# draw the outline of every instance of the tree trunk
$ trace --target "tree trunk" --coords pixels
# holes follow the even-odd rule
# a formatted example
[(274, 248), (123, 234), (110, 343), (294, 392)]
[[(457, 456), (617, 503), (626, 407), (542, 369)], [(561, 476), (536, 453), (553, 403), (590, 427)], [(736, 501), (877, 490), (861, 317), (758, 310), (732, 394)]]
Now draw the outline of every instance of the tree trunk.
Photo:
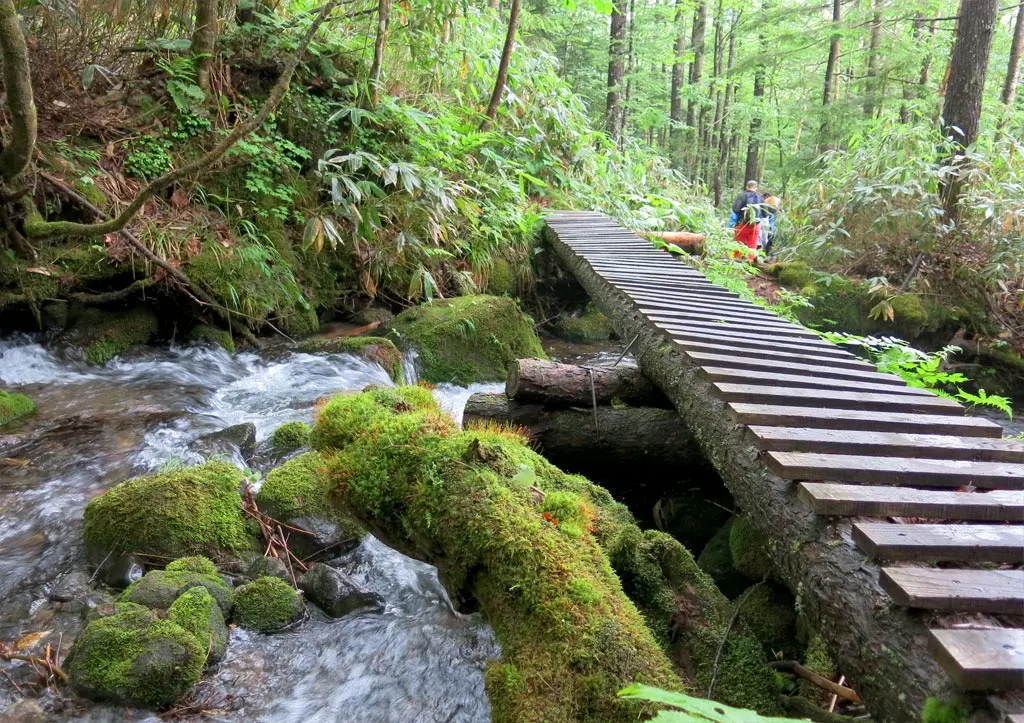
[(1022, 52), (1024, 48), (1024, 2), (1019, 5), (1015, 22), (1013, 38), (1007, 72), (1002, 93), (1002, 102), (1010, 111), (1014, 105), (1019, 83)]
[(610, 22), (609, 59), (607, 88), (606, 121), (607, 132), (614, 142), (620, 143), (623, 124), (623, 113), (620, 86), (623, 81), (625, 46), (627, 27), (627, 0), (616, 0)]
[[(901, 123), (906, 124), (910, 122), (910, 109), (908, 104), (917, 97), (916, 90), (913, 84), (905, 82), (903, 86), (903, 102), (901, 106), (899, 115)], [(924, 22), (923, 17), (918, 16), (914, 18), (912, 33), (912, 45), (916, 46), (919, 41)]]
[(510, 399), (504, 394), (475, 393), (468, 399), (463, 415), (463, 425), (479, 422), (498, 422), (525, 427), (540, 452), (553, 463), (565, 469), (594, 476), (594, 471), (622, 465), (682, 469), (702, 464), (701, 452), (674, 409), (639, 407), (614, 408), (609, 406), (599, 406), (594, 410), (586, 407), (552, 408), (539, 404), (524, 404)]
[[(955, 163), (961, 163), (965, 150), (976, 139), (979, 128), (985, 81), (998, 8), (998, 0), (961, 0), (960, 17), (953, 54), (950, 63), (948, 84), (942, 113), (944, 134), (953, 138), (956, 149), (951, 160)], [(946, 218), (952, 221), (957, 220), (963, 180), (960, 173), (956, 172), (941, 182), (940, 193)]]
[(760, 64), (755, 71), (753, 97), (754, 95), (754, 114), (750, 122), (750, 127), (744, 178), (744, 182), (758, 179), (760, 139), (758, 135), (761, 127), (760, 106), (758, 100), (764, 96), (764, 68)]
[(889, 598), (879, 585), (879, 567), (865, 558), (850, 541), (850, 521), (825, 519), (813, 514), (796, 496), (795, 484), (768, 471), (742, 426), (733, 422), (726, 405), (716, 394), (712, 383), (700, 375), (683, 351), (667, 342), (665, 332), (654, 325), (577, 255), (561, 242), (550, 228), (544, 232), (550, 246), (624, 338), (639, 335), (633, 349), (643, 373), (671, 399), (690, 429), (700, 430), (696, 437), (706, 457), (715, 467), (740, 508), (767, 542), (764, 546), (780, 579), (801, 599), (801, 611), (823, 637), (834, 659), (841, 662), (843, 672), (879, 720), (917, 721), (928, 696), (949, 699), (957, 694), (954, 685), (921, 641), (927, 639), (925, 620), (918, 612), (889, 605), (879, 615), (879, 604)]
[(484, 119), (481, 124), (481, 130), (488, 130), (491, 122), (496, 118), (497, 111), (505, 88), (519, 17), (520, 0), (511, 0), (510, 15), (506, 35), (492, 95)]
[(207, 94), (210, 90), (210, 71), (212, 64), (217, 35), (218, 12), (219, 0), (196, 0), (195, 26), (192, 38), (190, 51), (196, 59), (196, 70), (197, 84)]
[(693, 97), (693, 93), (699, 93), (702, 83), (706, 36), (707, 14), (707, 0), (699, 0), (695, 9), (691, 40), (691, 46), (694, 56), (689, 72), (689, 83), (691, 91), (691, 97), (687, 105), (686, 122), (687, 126), (686, 133), (691, 149), (689, 156), (691, 160), (690, 168), (697, 156), (697, 141), (699, 137), (699, 132), (697, 118), (698, 106), (702, 106), (702, 99)]
[(628, 40), (627, 59), (627, 63), (624, 100), (622, 112), (622, 131), (624, 134), (628, 124), (628, 117), (632, 92), (632, 82), (635, 69), (634, 37), (635, 17), (635, 0), (629, 0)]
[(875, 114), (878, 90), (878, 55), (881, 38), (883, 19), (883, 14), (882, 10), (883, 0), (874, 0), (874, 10), (871, 27), (865, 81), (864, 114), (866, 118), (872, 118)]
[(18, 178), (28, 166), (35, 148), (37, 129), (37, 115), (34, 99), (26, 42), (20, 26), (20, 21), (13, 0), (0, 0), (0, 56), (2, 56), (4, 87), (7, 97), (7, 107), (11, 115), (11, 125), (6, 144), (0, 155), (0, 173), (5, 183), (9, 184)]
[[(391, 9), (391, 0), (378, 0), (378, 25), (375, 40), (373, 60), (368, 79), (371, 102), (371, 107), (375, 107), (378, 101), (384, 54), (389, 26)], [(450, 20), (445, 20), (445, 33), (450, 32)]]
[(681, 146), (682, 131), (681, 126), (683, 120), (682, 109), (681, 90), (684, 82), (685, 66), (683, 59), (686, 47), (686, 28), (684, 8), (684, 0), (676, 0), (675, 22), (678, 32), (674, 49), (675, 55), (672, 69), (670, 101), (669, 156), (674, 166), (678, 165)]
[(824, 87), (822, 102), (823, 111), (820, 135), (820, 144), (824, 145), (828, 142), (829, 132), (829, 111), (828, 107), (831, 103), (835, 91), (838, 87), (840, 38), (839, 29), (839, 24), (841, 20), (841, 0), (833, 0), (832, 11), (832, 32), (825, 72)]
[(714, 196), (716, 208), (721, 205), (723, 194), (723, 188), (729, 168), (729, 159), (731, 138), (728, 132), (728, 118), (731, 111), (735, 89), (735, 81), (730, 77), (735, 60), (736, 26), (735, 20), (729, 32), (729, 45), (725, 79), (726, 85), (719, 141), (719, 161), (714, 183)]
[(635, 366), (597, 367), (590, 368), (535, 359), (520, 359), (512, 362), (506, 383), (506, 393), (509, 399), (522, 403), (539, 403), (551, 406), (573, 406), (586, 407), (610, 404), (614, 400), (628, 405), (667, 408), (672, 406), (657, 389), (647, 381)]

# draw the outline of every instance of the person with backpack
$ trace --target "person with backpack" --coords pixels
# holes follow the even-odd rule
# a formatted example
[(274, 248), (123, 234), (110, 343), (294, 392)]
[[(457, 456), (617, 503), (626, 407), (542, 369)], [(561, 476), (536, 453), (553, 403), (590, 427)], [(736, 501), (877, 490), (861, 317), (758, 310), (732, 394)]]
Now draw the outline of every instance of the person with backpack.
[[(758, 185), (757, 180), (749, 180), (746, 184), (744, 190), (736, 198), (731, 209), (738, 219), (735, 228), (735, 240), (753, 250), (757, 249), (760, 234), (761, 206), (764, 199), (757, 193)], [(747, 258), (752, 263), (755, 258), (755, 253), (750, 253)], [(742, 254), (737, 251), (732, 253), (734, 258), (740, 258)]]

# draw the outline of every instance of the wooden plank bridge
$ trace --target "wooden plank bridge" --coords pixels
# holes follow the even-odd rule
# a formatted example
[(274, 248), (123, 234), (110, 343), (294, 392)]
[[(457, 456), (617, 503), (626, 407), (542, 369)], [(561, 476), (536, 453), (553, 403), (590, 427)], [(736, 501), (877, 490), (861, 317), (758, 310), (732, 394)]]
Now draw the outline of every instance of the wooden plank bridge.
[(925, 697), (965, 695), (990, 720), (1021, 720), (1024, 685), (1024, 442), (1002, 439), (1002, 427), (986, 419), (966, 416), (958, 403), (908, 385), (817, 335), (712, 283), (694, 268), (596, 213), (559, 212), (547, 216), (546, 239), (625, 340), (634, 339), (639, 366), (671, 399), (741, 507), (766, 539), (780, 576), (793, 591), (876, 716), (883, 720), (916, 720)]

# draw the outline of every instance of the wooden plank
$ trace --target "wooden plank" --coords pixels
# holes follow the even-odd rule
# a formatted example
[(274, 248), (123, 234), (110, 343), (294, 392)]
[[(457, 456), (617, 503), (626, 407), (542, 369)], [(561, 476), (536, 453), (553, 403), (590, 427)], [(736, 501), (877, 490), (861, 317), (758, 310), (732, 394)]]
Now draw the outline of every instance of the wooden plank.
[(904, 524), (859, 522), (853, 524), (853, 538), (858, 547), (871, 557), (890, 560), (999, 562), (1024, 563), (1024, 526), (1016, 525), (944, 524)]
[(761, 425), (866, 431), (931, 433), (996, 438), (1002, 437), (1002, 428), (984, 418), (962, 416), (816, 408), (730, 402), (725, 406), (739, 423), (751, 425)]
[(820, 337), (803, 328), (778, 319), (742, 318), (734, 315), (725, 317), (719, 312), (711, 311), (660, 311), (645, 311), (645, 316), (653, 321), (668, 323), (676, 323), (687, 326), (693, 323), (714, 323), (724, 328), (739, 329), (747, 329), (791, 337), (804, 338), (815, 342), (820, 341)]
[(681, 299), (691, 299), (708, 303), (729, 303), (746, 307), (752, 305), (747, 301), (742, 299), (739, 295), (724, 288), (718, 287), (715, 294), (711, 295), (673, 284), (669, 282), (648, 282), (619, 280), (612, 285), (615, 291), (633, 296), (645, 295), (656, 300), (664, 298), (664, 294), (670, 293)]
[(851, 409), (889, 411), (917, 411), (927, 413), (962, 413), (962, 408), (954, 401), (931, 394), (915, 396), (903, 394), (885, 394), (881, 393), (765, 386), (754, 381), (753, 383), (739, 384), (724, 382), (713, 382), (713, 386), (722, 397), (728, 401), (795, 406), (820, 407), (835, 409)]
[(904, 386), (900, 387), (891, 384), (870, 382), (863, 380), (836, 379), (811, 373), (793, 374), (774, 372), (752, 372), (748, 370), (709, 366), (702, 366), (702, 372), (713, 381), (742, 384), (755, 384), (796, 388), (846, 390), (855, 389), (859, 391), (884, 393), (909, 396), (930, 396), (927, 390)]
[(802, 340), (785, 340), (766, 334), (759, 334), (696, 326), (689, 328), (682, 326), (651, 321), (651, 323), (667, 332), (670, 338), (697, 342), (724, 343), (743, 349), (762, 349), (768, 351), (784, 351), (792, 353), (807, 353), (811, 352), (820, 357), (829, 357), (841, 360), (855, 360), (852, 355), (834, 346), (806, 343)]
[(1017, 463), (868, 456), (841, 454), (826, 454), (814, 452), (786, 452), (768, 451), (765, 457), (769, 468), (784, 479), (930, 486), (941, 487), (974, 487), (990, 489), (1024, 490), (1024, 464)]
[(763, 315), (740, 309), (711, 304), (694, 304), (687, 302), (680, 302), (668, 296), (668, 301), (662, 302), (652, 302), (630, 299), (639, 311), (650, 318), (659, 317), (667, 317), (684, 319), (699, 316), (703, 318), (719, 318), (738, 323), (755, 323), (764, 328), (792, 328), (787, 322), (768, 314)]
[(715, 333), (728, 332), (739, 334), (745, 339), (760, 339), (796, 343), (805, 346), (839, 351), (845, 355), (849, 353), (814, 335), (795, 327), (788, 327), (771, 324), (763, 324), (756, 320), (741, 321), (737, 320), (718, 320), (711, 316), (699, 316), (695, 314), (686, 319), (647, 314), (647, 318), (654, 323), (674, 331), (698, 331), (704, 329)]
[(915, 608), (955, 612), (972, 612), (1017, 615), (1024, 614), (1024, 570), (941, 569), (926, 567), (889, 567), (881, 569), (880, 584), (898, 605)]
[(716, 313), (739, 319), (760, 319), (784, 323), (789, 323), (780, 317), (762, 308), (749, 304), (723, 303), (719, 301), (710, 301), (700, 296), (699, 301), (689, 297), (668, 293), (653, 295), (629, 293), (623, 294), (640, 308), (645, 311), (655, 312), (662, 311), (677, 311), (686, 312), (699, 311)]
[(930, 630), (929, 648), (935, 656), (940, 665), (960, 688), (967, 691), (1008, 690), (1024, 688), (1024, 630), (1006, 628), (1002, 629), (970, 629)]
[(686, 354), (694, 363), (706, 367), (715, 367), (739, 370), (746, 370), (752, 375), (764, 372), (770, 373), (782, 370), (796, 374), (807, 374), (841, 380), (856, 382), (866, 381), (897, 389), (905, 386), (905, 382), (897, 376), (880, 372), (857, 368), (846, 369), (810, 363), (802, 363), (790, 360), (780, 361), (764, 358), (734, 354), (694, 351), (687, 350)]
[(750, 358), (785, 364), (792, 363), (802, 363), (826, 366), (839, 369), (875, 372), (876, 367), (854, 357), (839, 357), (804, 351), (794, 352), (776, 349), (759, 351), (753, 356), (748, 349), (734, 344), (728, 341), (679, 338), (672, 341), (687, 353), (692, 351), (713, 353), (734, 356), (746, 356)]
[(860, 432), (848, 430), (808, 429), (761, 426), (749, 427), (750, 436), (761, 450), (839, 453), (848, 454), (998, 462), (1024, 462), (1024, 442), (1006, 439), (988, 439), (930, 434), (879, 432)]
[(1005, 522), (1024, 522), (1024, 495), (1016, 491), (965, 492), (941, 490), (923, 490), (901, 487), (889, 487), (816, 482), (801, 482), (798, 487), (798, 496), (817, 514), (828, 516), (871, 517), (917, 517), (942, 520)]

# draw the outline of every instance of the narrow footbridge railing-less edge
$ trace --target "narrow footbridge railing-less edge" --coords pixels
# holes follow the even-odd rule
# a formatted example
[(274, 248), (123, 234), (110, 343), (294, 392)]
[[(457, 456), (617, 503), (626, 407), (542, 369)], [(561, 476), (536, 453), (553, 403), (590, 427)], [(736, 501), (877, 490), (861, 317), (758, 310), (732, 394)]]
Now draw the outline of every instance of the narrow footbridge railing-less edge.
[(957, 403), (911, 387), (812, 333), (715, 285), (696, 270), (599, 214), (561, 212), (549, 214), (546, 239), (624, 338), (638, 337), (633, 347), (643, 372), (672, 400), (740, 506), (767, 540), (779, 573), (823, 635), (848, 676), (880, 720), (917, 720), (926, 697), (949, 698), (966, 691), (998, 720), (1015, 720), (1017, 698), (1024, 690), (1024, 572), (1024, 443), (1003, 439), (999, 425), (966, 415)]

